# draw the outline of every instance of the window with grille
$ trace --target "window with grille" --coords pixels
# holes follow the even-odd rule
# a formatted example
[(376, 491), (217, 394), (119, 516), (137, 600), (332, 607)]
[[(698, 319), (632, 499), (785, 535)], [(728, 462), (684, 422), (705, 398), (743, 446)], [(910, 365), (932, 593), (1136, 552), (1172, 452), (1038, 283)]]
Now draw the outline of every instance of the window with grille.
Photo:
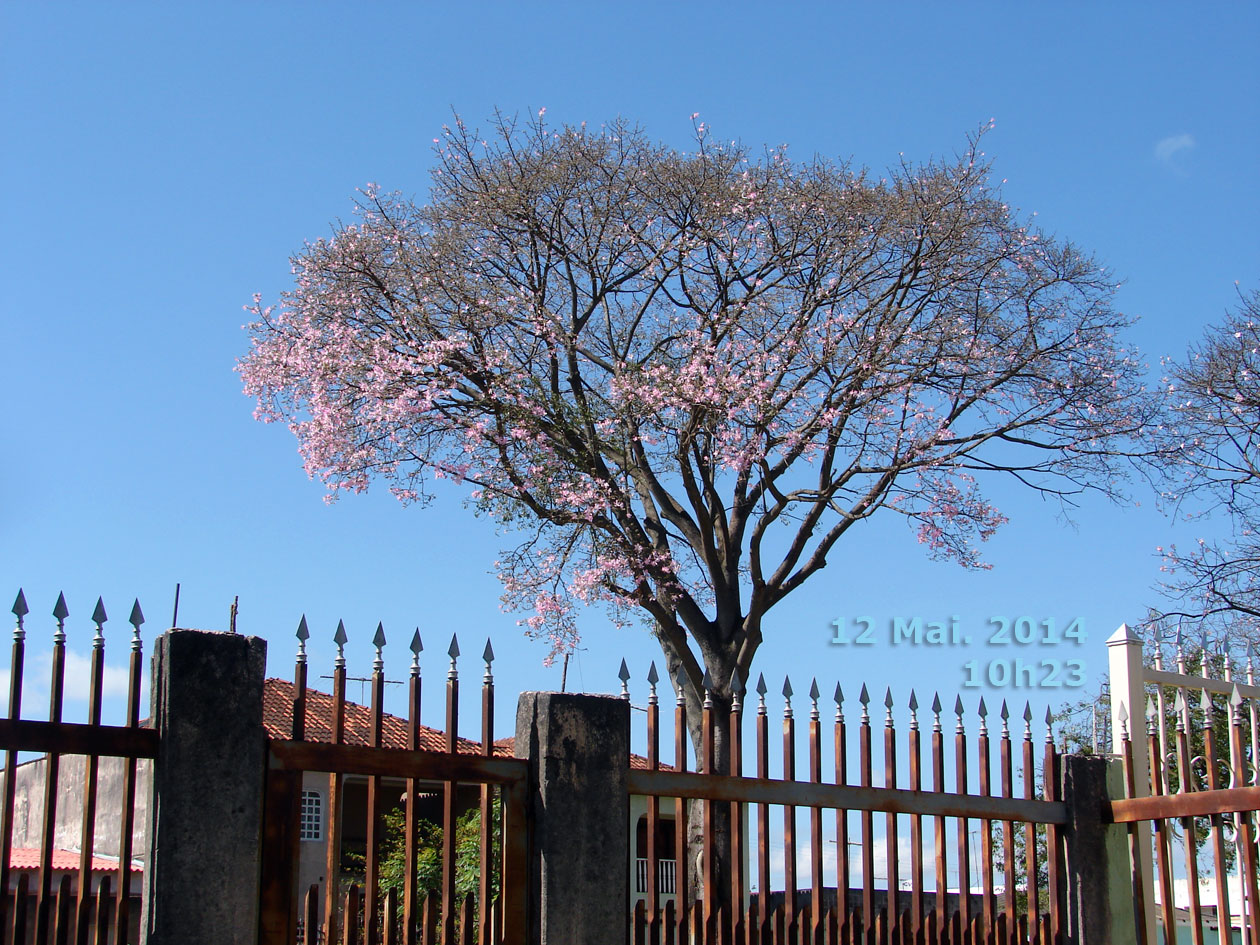
[(317, 841), (322, 839), (322, 795), (316, 791), (303, 791), (301, 798), (300, 839), (304, 841)]

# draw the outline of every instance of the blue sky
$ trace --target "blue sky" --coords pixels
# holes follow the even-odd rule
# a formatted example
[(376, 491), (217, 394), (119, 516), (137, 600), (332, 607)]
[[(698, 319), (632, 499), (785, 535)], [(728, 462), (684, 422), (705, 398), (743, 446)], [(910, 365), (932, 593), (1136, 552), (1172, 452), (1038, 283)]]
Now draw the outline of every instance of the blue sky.
[[(22, 585), (36, 614), (27, 623), (38, 650), (51, 638), (53, 601), (67, 592), (71, 649), (88, 651), (92, 603), (102, 594), (110, 613), (111, 662), (125, 659), (125, 616), (138, 595), (149, 617), (145, 640), (169, 623), (175, 582), (182, 583), (180, 625), (222, 629), (233, 597), (240, 595), (239, 629), (270, 640), (270, 673), (290, 673), (298, 617), (311, 621), (314, 674), (330, 672), (335, 622), (347, 621), (352, 675), (370, 672), (372, 629), (384, 621), (390, 679), (406, 678), (405, 642), (417, 625), (426, 641), (429, 721), (438, 722), (445, 649), (454, 630), (469, 655), (494, 637), (500, 734), (510, 732), (517, 690), (559, 687), (559, 668), (542, 669), (545, 645), (525, 640), (488, 572), (502, 541), (452, 495), (429, 510), (403, 509), (383, 490), (325, 505), (284, 429), (256, 424), (232, 368), (246, 348), (243, 307), (255, 291), (272, 300), (287, 286), (289, 253), (349, 213), (354, 190), (370, 180), (424, 198), (432, 139), (455, 110), (475, 125), (494, 111), (546, 111), (557, 123), (632, 117), (657, 138), (684, 147), (696, 111), (718, 136), (844, 158), (875, 167), (957, 151), (980, 124), (997, 119), (985, 145), (1009, 202), (1095, 254), (1124, 281), (1116, 304), (1142, 319), (1130, 336), (1152, 364), (1180, 352), (1259, 278), (1260, 8), (1252, 4), (902, 4), (454, 5), (317, 3), (7, 4), (0, 7), (0, 176), (5, 188), (0, 295), (4, 409), (0, 413), (0, 591), (8, 600)], [(1037, 498), (1005, 488), (996, 493), (1011, 523), (984, 550), (994, 570), (977, 574), (927, 560), (902, 521), (868, 521), (813, 581), (772, 616), (757, 664), (777, 692), (790, 672), (796, 689), (895, 685), (895, 697), (959, 689), (966, 661), (1023, 658), (1018, 648), (984, 646), (989, 615), (1082, 622), (1088, 641), (1039, 655), (1083, 659), (1091, 680), (1105, 669), (1104, 637), (1155, 601), (1156, 547), (1201, 528), (1169, 523), (1140, 485), (1125, 508), (1087, 502), (1069, 525)], [(592, 612), (569, 687), (610, 692), (623, 655), (640, 681), (657, 652), (645, 631), (615, 631)], [(896, 617), (955, 615), (974, 641), (950, 650), (888, 645), (886, 629)], [(829, 645), (833, 618), (871, 615), (886, 642), (863, 649)], [(1038, 712), (1065, 693), (982, 687), (967, 697), (1032, 699)], [(463, 660), (470, 691), (480, 663)]]

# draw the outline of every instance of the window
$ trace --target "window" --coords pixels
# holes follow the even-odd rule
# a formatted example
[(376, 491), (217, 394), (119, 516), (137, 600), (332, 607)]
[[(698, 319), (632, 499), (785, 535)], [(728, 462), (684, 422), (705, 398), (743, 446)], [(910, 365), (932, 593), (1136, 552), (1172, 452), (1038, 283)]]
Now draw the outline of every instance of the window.
[(300, 840), (307, 841), (319, 841), (322, 837), (322, 795), (316, 791), (304, 791), (301, 796), (300, 833)]

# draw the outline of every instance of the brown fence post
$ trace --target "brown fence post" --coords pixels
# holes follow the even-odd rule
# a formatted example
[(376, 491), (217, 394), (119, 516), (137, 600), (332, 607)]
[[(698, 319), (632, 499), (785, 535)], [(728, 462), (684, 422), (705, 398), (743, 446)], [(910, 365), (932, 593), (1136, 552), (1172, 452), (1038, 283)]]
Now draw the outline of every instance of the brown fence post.
[(532, 819), (532, 841), (529, 859), (530, 908), (529, 945), (620, 945), (627, 941), (629, 926), (629, 801), (626, 782), (629, 759), (629, 702), (617, 697), (558, 693), (528, 692), (521, 694), (518, 705), (515, 742), (516, 754), (529, 762), (529, 815)]
[(262, 700), (267, 642), (257, 637), (192, 630), (169, 630), (158, 639), (153, 653), (150, 718), (160, 734), (160, 745), (154, 765), (144, 884), (144, 924), (149, 945), (193, 945), (197, 943), (254, 944), (259, 930), (260, 845), (267, 743), (262, 722)]
[(1062, 796), (1068, 812), (1068, 822), (1065, 827), (1068, 942), (1074, 945), (1129, 945), (1138, 941), (1136, 927), (1144, 918), (1136, 915), (1132, 890), (1132, 871), (1135, 867), (1130, 861), (1126, 829), (1122, 826), (1103, 822), (1108, 799), (1124, 797), (1122, 770), (1117, 760), (1096, 756), (1070, 755), (1062, 758)]

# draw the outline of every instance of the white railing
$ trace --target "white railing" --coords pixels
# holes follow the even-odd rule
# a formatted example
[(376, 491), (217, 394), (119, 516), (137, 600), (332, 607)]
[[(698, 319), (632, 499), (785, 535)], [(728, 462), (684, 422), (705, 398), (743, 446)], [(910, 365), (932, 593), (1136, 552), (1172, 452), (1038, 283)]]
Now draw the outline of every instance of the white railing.
[[(673, 895), (676, 891), (676, 861), (672, 859), (658, 859), (657, 892), (661, 895)], [(648, 860), (644, 858), (636, 858), (636, 894), (646, 894), (648, 883)]]

